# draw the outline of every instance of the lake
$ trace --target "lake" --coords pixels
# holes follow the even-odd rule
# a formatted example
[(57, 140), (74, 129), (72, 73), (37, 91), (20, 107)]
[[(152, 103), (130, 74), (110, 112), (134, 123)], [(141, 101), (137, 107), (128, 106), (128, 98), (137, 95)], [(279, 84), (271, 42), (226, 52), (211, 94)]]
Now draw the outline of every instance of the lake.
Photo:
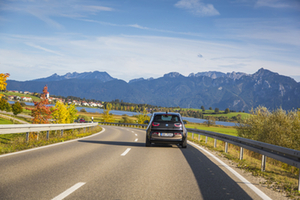
[[(125, 114), (129, 116), (138, 115), (139, 113), (127, 111), (113, 110), (111, 110), (110, 113), (116, 115), (123, 115)], [(99, 113), (103, 113), (104, 110), (99, 108), (95, 108), (81, 107), (77, 107), (75, 108), (79, 111), (84, 108), (87, 112), (94, 113), (98, 112)], [(182, 117), (183, 119), (193, 123), (203, 123), (208, 120), (203, 119), (187, 117)], [(216, 125), (230, 126), (234, 126), (237, 124), (230, 122), (216, 121)], [(34, 104), (30, 102), (23, 102), (27, 105), (29, 105), (33, 106)], [(11, 101), (7, 101), (12, 104), (15, 102)], [(49, 104), (52, 106), (55, 106), (53, 105)], [(150, 115), (152, 114), (147, 114)]]

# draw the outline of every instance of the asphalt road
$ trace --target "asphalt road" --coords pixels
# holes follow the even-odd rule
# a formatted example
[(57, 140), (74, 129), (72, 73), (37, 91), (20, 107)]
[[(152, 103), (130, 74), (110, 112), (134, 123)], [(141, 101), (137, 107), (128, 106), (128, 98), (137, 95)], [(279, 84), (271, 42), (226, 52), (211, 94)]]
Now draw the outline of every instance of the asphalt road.
[(199, 150), (188, 144), (188, 149), (182, 149), (175, 145), (153, 145), (149, 147), (144, 147), (145, 137), (145, 130), (117, 127), (103, 126), (106, 130), (100, 134), (88, 138), (23, 153), (0, 157), (0, 199), (52, 199), (56, 197), (56, 199), (108, 199), (225, 199), (261, 199), (258, 195), (220, 166)]

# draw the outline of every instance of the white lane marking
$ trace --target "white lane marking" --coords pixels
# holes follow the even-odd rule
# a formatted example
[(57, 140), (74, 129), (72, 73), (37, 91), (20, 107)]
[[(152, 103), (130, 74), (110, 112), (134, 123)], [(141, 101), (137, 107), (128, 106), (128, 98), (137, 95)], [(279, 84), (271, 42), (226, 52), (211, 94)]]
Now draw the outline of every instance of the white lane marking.
[(136, 138), (135, 141), (136, 143), (138, 140), (138, 138)]
[(127, 148), (121, 155), (121, 156), (125, 156), (131, 149), (132, 148)]
[(76, 184), (59, 195), (52, 199), (53, 200), (61, 200), (63, 199), (78, 189), (85, 184), (84, 182), (80, 182)]
[(137, 136), (137, 134), (134, 135)]
[(134, 133), (134, 131), (130, 131), (133, 133)]
[(269, 197), (264, 193), (256, 187), (246, 179), (238, 173), (233, 169), (229, 167), (229, 166), (212, 154), (198, 145), (192, 142), (188, 141), (189, 144), (203, 151), (212, 157), (223, 166), (226, 168), (239, 179), (247, 186), (252, 190), (259, 196), (263, 199), (266, 200), (273, 200)]
[(16, 152), (6, 154), (2, 155), (0, 155), (0, 159), (2, 157), (18, 154), (32, 151), (41, 149), (50, 147), (58, 145), (65, 144), (67, 143), (76, 141), (89, 138), (100, 134), (104, 132), (105, 130), (106, 129), (102, 127), (102, 131), (100, 132), (86, 137), (74, 139), (75, 140), (70, 140), (63, 142), (53, 144), (39, 147), (34, 148), (26, 150), (24, 150)]

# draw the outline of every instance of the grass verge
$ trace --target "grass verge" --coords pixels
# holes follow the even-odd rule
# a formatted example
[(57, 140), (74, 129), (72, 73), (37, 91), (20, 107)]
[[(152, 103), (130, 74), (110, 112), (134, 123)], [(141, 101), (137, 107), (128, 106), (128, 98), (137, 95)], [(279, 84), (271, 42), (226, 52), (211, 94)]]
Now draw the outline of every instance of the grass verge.
[(47, 140), (46, 135), (46, 131), (45, 131), (38, 133), (30, 133), (29, 141), (27, 143), (26, 140), (26, 133), (12, 134), (1, 134), (0, 137), (0, 154), (15, 152), (23, 150), (51, 144), (65, 141), (73, 139), (85, 137), (101, 131), (103, 129), (99, 126), (96, 126), (96, 127), (92, 129), (87, 129), (85, 133), (83, 129), (65, 130), (62, 137), (60, 131), (50, 131), (49, 134), (49, 140)]
[(13, 124), (13, 122), (11, 120), (3, 118), (0, 117), (0, 124)]

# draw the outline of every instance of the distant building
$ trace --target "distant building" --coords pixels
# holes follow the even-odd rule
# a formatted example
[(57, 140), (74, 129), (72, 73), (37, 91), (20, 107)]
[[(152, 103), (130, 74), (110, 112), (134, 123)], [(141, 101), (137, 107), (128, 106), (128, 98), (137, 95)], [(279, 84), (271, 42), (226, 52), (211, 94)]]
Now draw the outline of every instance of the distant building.
[(32, 98), (30, 97), (26, 97), (22, 96), (21, 99), (23, 101), (32, 101)]

